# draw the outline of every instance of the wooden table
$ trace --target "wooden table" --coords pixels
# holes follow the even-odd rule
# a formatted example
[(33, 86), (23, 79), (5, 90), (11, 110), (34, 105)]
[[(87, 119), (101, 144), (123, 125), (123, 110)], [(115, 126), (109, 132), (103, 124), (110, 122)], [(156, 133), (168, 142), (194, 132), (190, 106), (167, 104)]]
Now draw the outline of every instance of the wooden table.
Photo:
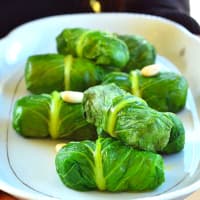
[(13, 197), (2, 191), (0, 191), (0, 200), (17, 200), (17, 199)]
[[(2, 191), (0, 191), (0, 200), (18, 200), (14, 197), (13, 197), (10, 195)], [(200, 190), (199, 190), (195, 192), (186, 198), (185, 200), (200, 200)]]

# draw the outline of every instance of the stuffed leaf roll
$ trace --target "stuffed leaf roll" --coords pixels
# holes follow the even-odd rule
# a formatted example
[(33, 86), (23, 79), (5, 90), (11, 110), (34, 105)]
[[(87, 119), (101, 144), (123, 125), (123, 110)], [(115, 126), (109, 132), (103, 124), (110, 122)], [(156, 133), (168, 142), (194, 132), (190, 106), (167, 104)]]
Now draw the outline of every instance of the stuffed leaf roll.
[(93, 61), (97, 64), (113, 66), (121, 68), (125, 66), (129, 59), (129, 53), (127, 45), (115, 35), (111, 33), (98, 30), (92, 30), (80, 28), (64, 29), (57, 37), (57, 48), (59, 53), (64, 55), (71, 54), (77, 57), (81, 57), (89, 59)]
[(118, 37), (125, 42), (128, 47), (130, 56), (129, 60), (125, 67), (122, 70), (128, 72), (134, 69), (140, 69), (145, 66), (148, 65), (155, 63), (156, 56), (156, 52), (155, 47), (144, 38), (142, 36), (136, 35), (119, 35)]
[(43, 138), (50, 137), (53, 139), (63, 138), (68, 139), (78, 140), (87, 139), (96, 139), (96, 131), (94, 127), (86, 122), (83, 111), (82, 104), (72, 104), (64, 102), (63, 101), (60, 96), (60, 93), (54, 92), (51, 94), (31, 95), (23, 97), (17, 100), (14, 107), (13, 114), (13, 126), (17, 133), (25, 137), (38, 138)]
[(167, 145), (162, 151), (162, 152), (166, 154), (170, 154), (172, 153), (181, 151), (184, 147), (185, 141), (185, 130), (183, 125), (179, 118), (174, 114), (172, 113), (166, 113), (167, 116), (173, 123), (172, 129), (170, 135), (169, 141)]
[(114, 83), (123, 89), (133, 94), (142, 98), (146, 101), (149, 106), (159, 111), (167, 111), (175, 113), (183, 109), (185, 105), (187, 96), (188, 84), (185, 78), (181, 75), (174, 72), (161, 71), (161, 72), (154, 76), (146, 77), (142, 75), (140, 70), (133, 70), (129, 74), (121, 72), (113, 72), (106, 75), (103, 81), (103, 84)]
[(82, 191), (95, 190), (97, 189), (103, 191), (105, 190), (113, 192), (126, 191), (143, 191), (155, 189), (164, 182), (164, 173), (163, 160), (161, 155), (150, 152), (139, 151), (125, 145), (119, 141), (109, 138), (98, 138), (95, 142), (87, 140), (80, 142), (70, 142), (60, 150), (56, 156), (55, 162), (58, 175), (64, 184), (70, 188)]
[(25, 80), (27, 89), (33, 93), (39, 94), (42, 93), (50, 93), (55, 90), (59, 91), (68, 90), (84, 91), (86, 89), (91, 86), (99, 84), (102, 80), (107, 71), (101, 67), (96, 65), (92, 62), (86, 59), (80, 58), (75, 58), (70, 55), (65, 56), (57, 54), (45, 54), (43, 55), (38, 55), (30, 56), (27, 61), (26, 65), (25, 74)]
[(147, 105), (145, 101), (138, 97), (132, 95), (119, 88), (114, 84), (104, 85), (94, 86), (90, 88), (84, 92), (83, 105), (87, 121), (92, 124), (96, 126), (99, 134), (103, 131), (107, 132), (111, 137), (117, 138), (121, 140), (125, 143), (131, 145), (135, 148), (155, 152), (163, 152), (163, 149), (168, 145), (171, 133), (175, 125), (173, 120), (165, 113), (159, 112), (151, 108)]

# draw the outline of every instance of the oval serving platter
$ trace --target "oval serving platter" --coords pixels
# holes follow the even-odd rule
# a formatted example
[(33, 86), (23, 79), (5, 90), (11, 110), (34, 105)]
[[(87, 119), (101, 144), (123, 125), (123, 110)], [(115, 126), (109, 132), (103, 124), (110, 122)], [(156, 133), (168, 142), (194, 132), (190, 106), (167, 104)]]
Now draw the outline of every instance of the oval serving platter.
[[(200, 87), (198, 87), (200, 68), (200, 60), (198, 60), (198, 52), (200, 52), (200, 40), (178, 24), (162, 18), (148, 15), (144, 15), (123, 13), (108, 13), (106, 14), (79, 14), (49, 17), (31, 22), (23, 25), (17, 28), (6, 37), (0, 40), (0, 164), (0, 189), (10, 193), (18, 197), (28, 199), (64, 199), (81, 200), (85, 199), (90, 200), (99, 200), (122, 199), (126, 200), (137, 199), (147, 199), (151, 200), (162, 199), (181, 199), (200, 187), (200, 169), (199, 165), (200, 157), (200, 127), (199, 123), (200, 101)], [(57, 176), (54, 163), (55, 155), (55, 145), (61, 141), (30, 139), (25, 139), (15, 133), (12, 127), (12, 111), (14, 103), (18, 98), (27, 94), (23, 77), (24, 71), (24, 64), (28, 56), (34, 54), (56, 52), (55, 37), (66, 27), (81, 27), (104, 30), (124, 34), (139, 34), (143, 36), (155, 46), (159, 54), (157, 61), (173, 70), (178, 70), (187, 78), (190, 88), (185, 109), (178, 114), (184, 124), (186, 131), (186, 144), (184, 150), (179, 153), (168, 156), (164, 156), (165, 164), (165, 172), (166, 180), (160, 187), (153, 191), (141, 193), (126, 192), (120, 193), (113, 193), (93, 191), (91, 192), (79, 192), (65, 187), (61, 182)]]

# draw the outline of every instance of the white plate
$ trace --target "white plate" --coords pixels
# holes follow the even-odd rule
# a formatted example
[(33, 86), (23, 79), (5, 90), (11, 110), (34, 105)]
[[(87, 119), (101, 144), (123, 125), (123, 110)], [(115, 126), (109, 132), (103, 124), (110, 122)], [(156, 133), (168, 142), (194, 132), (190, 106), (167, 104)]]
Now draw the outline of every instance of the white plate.
[[(161, 18), (152, 16), (122, 13), (108, 13), (106, 14), (90, 14), (58, 16), (46, 18), (28, 23), (14, 30), (6, 37), (0, 41), (0, 188), (18, 197), (29, 199), (43, 199), (98, 200), (102, 199), (106, 200), (117, 199), (115, 200), (148, 199), (154, 200), (175, 199), (180, 198), (192, 192), (200, 187), (200, 169), (199, 165), (200, 157), (200, 128), (199, 124), (200, 100), (200, 89), (199, 85), (200, 67), (200, 40), (191, 34), (184, 28), (177, 24)], [(184, 150), (180, 153), (164, 157), (165, 161), (166, 181), (156, 191), (141, 193), (111, 193), (92, 191), (94, 192), (79, 192), (65, 187), (59, 179), (56, 173), (54, 163), (55, 154), (54, 147), (57, 141), (28, 139), (25, 139), (18, 135), (12, 128), (12, 111), (15, 100), (21, 96), (27, 94), (25, 87), (23, 78), (24, 64), (28, 56), (34, 54), (55, 52), (55, 38), (61, 30), (66, 27), (82, 27), (105, 30), (123, 34), (128, 33), (133, 33), (142, 35), (152, 43), (154, 44), (159, 54), (165, 57), (177, 66), (177, 70), (181, 71), (189, 81), (190, 87), (186, 108), (179, 114), (184, 124), (186, 131), (186, 144)], [(159, 60), (162, 63), (170, 63), (161, 57)]]

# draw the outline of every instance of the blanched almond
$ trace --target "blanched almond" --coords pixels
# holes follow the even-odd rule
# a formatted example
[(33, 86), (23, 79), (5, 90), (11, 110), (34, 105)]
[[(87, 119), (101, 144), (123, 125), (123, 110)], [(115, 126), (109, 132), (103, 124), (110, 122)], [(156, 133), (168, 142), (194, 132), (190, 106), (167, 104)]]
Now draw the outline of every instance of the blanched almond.
[(63, 100), (64, 101), (70, 103), (81, 103), (83, 99), (83, 94), (82, 92), (70, 91), (64, 91), (60, 93), (61, 97)]
[(55, 147), (56, 152), (58, 152), (62, 147), (66, 145), (66, 143), (58, 143)]
[(153, 65), (148, 65), (142, 68), (141, 70), (141, 74), (146, 77), (149, 77), (157, 75), (160, 71), (160, 66), (157, 64), (151, 64)]

